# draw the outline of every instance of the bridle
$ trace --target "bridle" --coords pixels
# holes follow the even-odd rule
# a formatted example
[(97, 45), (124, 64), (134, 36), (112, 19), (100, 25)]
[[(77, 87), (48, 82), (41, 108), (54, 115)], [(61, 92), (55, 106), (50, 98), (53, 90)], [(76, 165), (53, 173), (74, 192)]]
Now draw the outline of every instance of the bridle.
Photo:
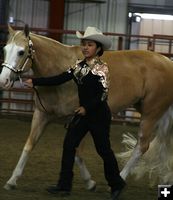
[[(10, 64), (6, 63), (7, 62), (2, 63), (2, 67), (8, 68), (9, 69), (18, 75), (19, 80), (22, 86), (23, 86), (21, 76), (20, 76), (22, 72), (26, 71), (25, 70), (25, 67), (29, 60), (31, 60), (31, 61), (33, 65), (34, 54), (35, 50), (33, 48), (33, 43), (30, 37), (31, 36), (28, 36), (29, 40), (28, 41), (28, 52), (26, 57), (25, 58), (23, 62), (23, 64), (19, 65), (15, 68)], [(33, 88), (35, 91), (39, 101), (42, 107), (45, 111), (46, 113), (47, 111), (43, 104), (42, 103), (42, 102), (37, 89), (34, 86)]]
[(2, 62), (2, 67), (8, 68), (9, 69), (15, 73), (19, 75), (19, 79), (20, 78), (20, 74), (25, 71), (26, 64), (27, 64), (30, 59), (33, 64), (33, 55), (35, 51), (33, 48), (33, 43), (30, 37), (28, 36), (29, 37), (28, 44), (28, 51), (27, 55), (21, 65), (16, 66), (18, 67), (14, 67), (10, 64), (5, 62), (3, 64)]

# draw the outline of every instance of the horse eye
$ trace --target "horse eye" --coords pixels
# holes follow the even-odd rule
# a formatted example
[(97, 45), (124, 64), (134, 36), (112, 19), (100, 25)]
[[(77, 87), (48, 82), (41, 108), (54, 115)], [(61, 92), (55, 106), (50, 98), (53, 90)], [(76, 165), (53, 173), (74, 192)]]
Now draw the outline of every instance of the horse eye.
[(24, 55), (24, 51), (22, 50), (18, 52), (19, 57), (20, 56)]

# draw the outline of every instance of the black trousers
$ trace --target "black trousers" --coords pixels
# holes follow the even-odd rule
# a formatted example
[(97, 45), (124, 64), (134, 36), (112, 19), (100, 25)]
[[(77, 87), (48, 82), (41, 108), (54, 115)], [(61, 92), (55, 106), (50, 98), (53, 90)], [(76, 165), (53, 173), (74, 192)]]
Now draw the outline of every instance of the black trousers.
[(60, 177), (58, 183), (58, 185), (61, 189), (70, 191), (72, 187), (73, 171), (73, 167), (76, 149), (79, 145), (82, 139), (88, 131), (90, 132), (94, 142), (97, 152), (103, 160), (104, 166), (104, 174), (109, 186), (112, 188), (118, 187), (122, 180), (119, 174), (119, 170), (116, 158), (111, 148), (109, 137), (110, 126), (111, 120), (111, 114), (109, 108), (106, 104), (100, 108), (95, 112), (89, 114), (81, 118), (79, 122), (72, 128), (67, 131), (64, 141), (63, 148), (63, 152), (61, 166)]

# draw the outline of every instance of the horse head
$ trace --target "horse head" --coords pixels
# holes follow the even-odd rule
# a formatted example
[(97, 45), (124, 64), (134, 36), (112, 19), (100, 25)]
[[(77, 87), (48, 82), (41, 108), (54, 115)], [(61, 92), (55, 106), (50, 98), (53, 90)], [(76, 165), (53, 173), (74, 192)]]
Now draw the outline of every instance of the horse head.
[(34, 54), (33, 45), (29, 35), (29, 28), (26, 24), (25, 27), (23, 31), (14, 31), (10, 26), (8, 27), (9, 33), (9, 38), (5, 47), (4, 48), (4, 61), (2, 64), (2, 71), (0, 75), (0, 87), (7, 89), (11, 88), (13, 85), (14, 81), (20, 78), (21, 74), (27, 71), (31, 68), (33, 59), (33, 52)]

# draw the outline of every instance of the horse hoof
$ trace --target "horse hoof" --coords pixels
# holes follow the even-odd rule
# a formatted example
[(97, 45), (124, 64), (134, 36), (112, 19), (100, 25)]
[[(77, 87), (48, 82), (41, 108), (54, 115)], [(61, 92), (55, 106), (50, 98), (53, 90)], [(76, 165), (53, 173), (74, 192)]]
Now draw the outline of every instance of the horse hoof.
[(12, 185), (7, 183), (7, 184), (4, 185), (4, 189), (8, 190), (12, 190), (16, 189), (16, 185)]
[(87, 189), (88, 191), (92, 191), (92, 192), (96, 191), (96, 182), (92, 180), (91, 180), (88, 185)]

